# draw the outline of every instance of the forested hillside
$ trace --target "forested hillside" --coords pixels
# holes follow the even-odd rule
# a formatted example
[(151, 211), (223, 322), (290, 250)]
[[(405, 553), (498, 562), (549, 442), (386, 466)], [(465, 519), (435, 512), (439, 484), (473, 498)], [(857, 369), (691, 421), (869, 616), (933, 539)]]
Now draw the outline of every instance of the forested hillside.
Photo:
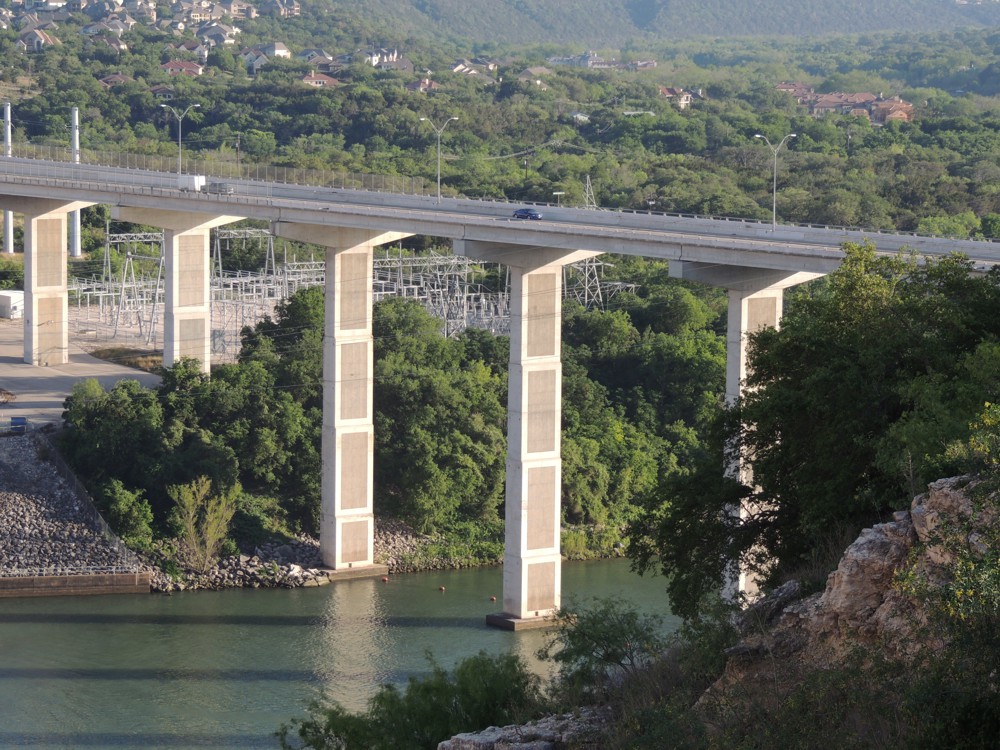
[(965, 26), (994, 25), (1000, 20), (1000, 3), (960, 4), (952, 0), (889, 0), (877, 3), (866, 0), (811, 1), (792, 3), (781, 0), (592, 0), (584, 5), (576, 0), (371, 0), (363, 3), (334, 0), (333, 7), (338, 11), (353, 14), (402, 37), (431, 35), (446, 38), (466, 38), (482, 45), (556, 43), (603, 47), (705, 36), (768, 35), (794, 36), (891, 31), (935, 31)]

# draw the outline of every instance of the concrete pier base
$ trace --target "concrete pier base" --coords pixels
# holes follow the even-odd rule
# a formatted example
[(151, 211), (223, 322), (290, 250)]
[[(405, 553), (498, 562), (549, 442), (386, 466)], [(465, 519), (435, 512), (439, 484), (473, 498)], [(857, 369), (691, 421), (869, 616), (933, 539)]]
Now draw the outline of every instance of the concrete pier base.
[(389, 575), (389, 566), (381, 564), (372, 564), (355, 567), (347, 567), (335, 569), (327, 567), (318, 569), (327, 575), (331, 583), (346, 580), (377, 577), (383, 577)]
[[(726, 289), (728, 293), (726, 390), (726, 404), (733, 404), (741, 395), (744, 382), (748, 374), (747, 357), (748, 336), (764, 328), (779, 328), (783, 311), (783, 293), (786, 288), (819, 278), (823, 274), (808, 272), (771, 270), (685, 261), (673, 261), (669, 265), (670, 275)], [(753, 601), (759, 594), (759, 580), (740, 562), (737, 572), (724, 584), (723, 594), (727, 599), (735, 600), (740, 594)], [(727, 473), (747, 486), (753, 483), (751, 462), (743, 455), (726, 469)], [(728, 512), (742, 520), (759, 511), (760, 506), (731, 507)]]
[(519, 631), (551, 628), (555, 626), (555, 619), (552, 615), (547, 616), (523, 618), (513, 616), (504, 612), (486, 615), (485, 621), (488, 626), (510, 631)]
[(323, 356), (323, 418), (321, 438), (322, 472), (320, 525), (320, 550), (324, 564), (339, 576), (384, 575), (388, 568), (374, 564), (374, 439), (372, 306), (373, 302), (373, 249), (378, 245), (399, 240), (406, 235), (396, 232), (385, 232), (277, 222), (271, 227), (274, 235), (325, 246), (325, 284)]

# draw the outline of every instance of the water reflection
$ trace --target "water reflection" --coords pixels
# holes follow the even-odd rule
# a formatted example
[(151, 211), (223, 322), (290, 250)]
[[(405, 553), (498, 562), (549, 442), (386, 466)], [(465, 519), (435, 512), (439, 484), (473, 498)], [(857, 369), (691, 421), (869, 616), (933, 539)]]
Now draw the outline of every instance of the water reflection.
[[(518, 653), (540, 674), (550, 669), (533, 658), (546, 637), (544, 631), (506, 632), (485, 627), (485, 615), (499, 608), (489, 597), (502, 595), (500, 568), (392, 577), (388, 584), (376, 579), (345, 581), (331, 586), (306, 589), (185, 593), (172, 596), (121, 596), (0, 600), (0, 747), (55, 748), (82, 747), (154, 749), (185, 747), (241, 748), (276, 747), (275, 730), (325, 693), (350, 710), (362, 710), (380, 683), (429, 674), (428, 652), (446, 670), (477, 651)], [(564, 566), (564, 590), (569, 596), (623, 594), (649, 612), (665, 609), (662, 582), (632, 577), (624, 562)]]
[(324, 696), (346, 705), (359, 706), (364, 704), (371, 688), (379, 683), (378, 657), (385, 638), (386, 626), (382, 603), (376, 595), (376, 581), (372, 579), (360, 579), (333, 584), (327, 587), (322, 627), (311, 651), (315, 673), (318, 675)]

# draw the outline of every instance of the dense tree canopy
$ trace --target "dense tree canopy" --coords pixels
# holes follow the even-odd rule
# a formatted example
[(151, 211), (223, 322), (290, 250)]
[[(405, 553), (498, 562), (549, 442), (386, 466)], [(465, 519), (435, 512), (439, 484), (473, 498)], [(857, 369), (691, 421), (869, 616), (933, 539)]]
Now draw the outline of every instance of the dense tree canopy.
[[(205, 476), (223, 493), (240, 484), (245, 492), (277, 498), (286, 516), (305, 530), (315, 531), (319, 510), (323, 289), (307, 288), (278, 306), (275, 317), (244, 333), (240, 363), (214, 367), (210, 378), (187, 360), (166, 371), (161, 387), (152, 392), (129, 380), (106, 392), (92, 380), (78, 387), (67, 402), (65, 451), (110, 505), (132, 508), (136, 492), (144, 494), (161, 526), (171, 505), (165, 487), (185, 485)], [(614, 544), (642, 499), (651, 495), (662, 477), (678, 471), (699, 442), (698, 431), (709, 419), (723, 380), (724, 346), (713, 328), (718, 308), (713, 295), (699, 297), (652, 265), (647, 284), (638, 285), (626, 308), (590, 312), (568, 303), (564, 378), (563, 503), (566, 521), (607, 527), (600, 545)], [(443, 336), (440, 322), (414, 301), (397, 298), (378, 303), (374, 309), (375, 502), (378, 515), (397, 516), (425, 531), (447, 531), (471, 523), (500, 536), (506, 455), (506, 367), (510, 349), (506, 339), (472, 328), (453, 338)], [(631, 317), (650, 323), (642, 334)]]
[[(842, 536), (905, 506), (931, 480), (963, 471), (953, 447), (968, 441), (970, 427), (987, 403), (1000, 396), (1000, 274), (973, 275), (969, 261), (957, 256), (939, 260), (877, 256), (873, 245), (850, 247), (844, 265), (831, 276), (790, 297), (780, 330), (766, 329), (752, 336), (748, 376), (741, 400), (719, 420), (712, 449), (704, 452), (691, 473), (668, 477), (663, 490), (634, 529), (643, 564), (653, 565), (655, 553), (669, 578), (674, 608), (691, 612), (701, 596), (720, 584), (726, 568), (738, 560), (749, 561), (773, 580), (805, 564), (832, 537)], [(747, 483), (722, 475), (721, 467), (744, 456)], [(741, 521), (725, 508), (748, 510)]]

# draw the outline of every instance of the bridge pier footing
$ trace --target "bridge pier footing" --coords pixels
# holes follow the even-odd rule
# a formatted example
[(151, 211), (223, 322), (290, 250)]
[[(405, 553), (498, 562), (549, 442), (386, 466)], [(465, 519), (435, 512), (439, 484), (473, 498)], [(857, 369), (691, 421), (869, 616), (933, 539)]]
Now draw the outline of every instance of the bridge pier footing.
[[(734, 266), (725, 266), (686, 261), (671, 261), (669, 268), (672, 276), (724, 288), (728, 291), (726, 388), (725, 395), (727, 404), (731, 404), (739, 398), (747, 373), (747, 343), (749, 335), (763, 328), (779, 328), (783, 310), (783, 293), (786, 288), (818, 278), (824, 274), (805, 272), (783, 271)], [(734, 567), (738, 567), (731, 579), (725, 583), (724, 592), (727, 598), (734, 599), (741, 594), (751, 599), (756, 598), (759, 593), (758, 581), (745, 566), (734, 561)], [(747, 484), (754, 482), (749, 462), (741, 455), (734, 464), (726, 467), (727, 474)], [(733, 516), (744, 519), (759, 511), (761, 507), (741, 506), (728, 509)]]

